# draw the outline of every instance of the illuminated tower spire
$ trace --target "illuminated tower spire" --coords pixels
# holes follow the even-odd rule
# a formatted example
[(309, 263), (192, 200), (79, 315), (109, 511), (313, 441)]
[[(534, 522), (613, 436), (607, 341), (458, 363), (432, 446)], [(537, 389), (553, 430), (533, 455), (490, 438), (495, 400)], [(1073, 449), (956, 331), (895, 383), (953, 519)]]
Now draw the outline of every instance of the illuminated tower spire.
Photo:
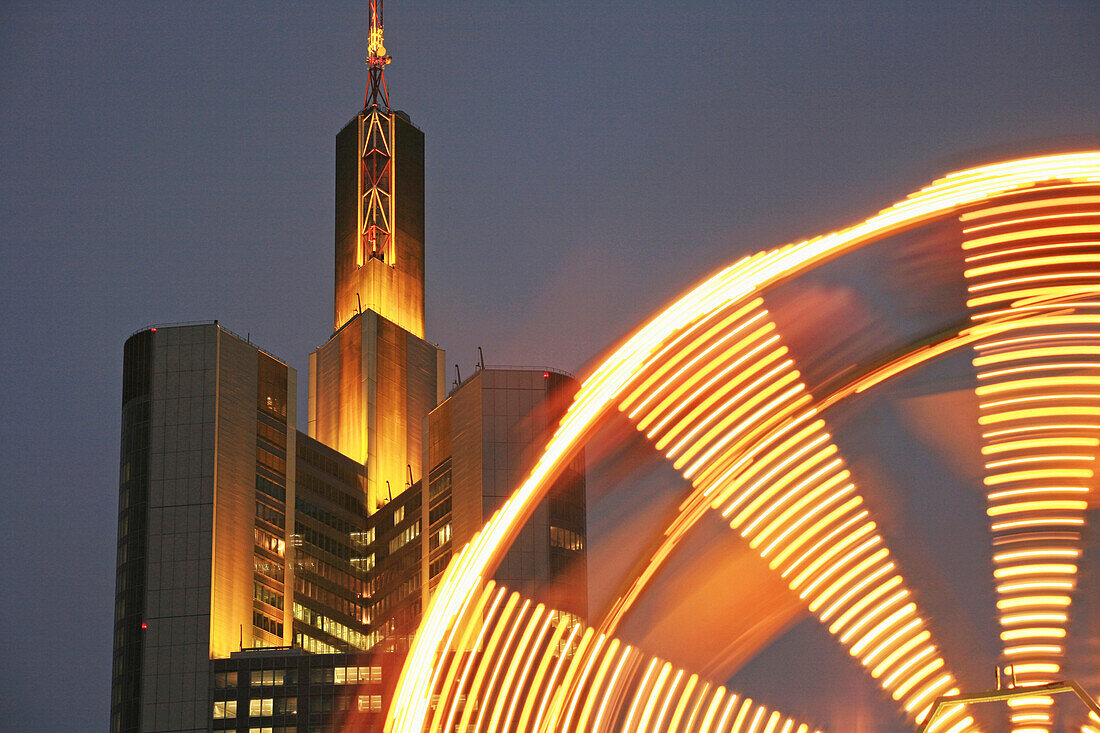
[(390, 108), (384, 70), (391, 59), (383, 43), (383, 0), (369, 0), (369, 31), (367, 60), (369, 80), (363, 107), (337, 136), (336, 162), (335, 293), (334, 329), (339, 329), (358, 313), (370, 309), (421, 339), (424, 335), (424, 248), (423, 133), (414, 126), (406, 113)]
[(368, 41), (368, 56), (366, 62), (369, 69), (369, 81), (364, 100), (364, 110), (374, 107), (379, 107), (383, 113), (389, 113), (388, 92), (384, 76), (384, 67), (392, 61), (392, 57), (387, 54), (383, 41), (383, 0), (370, 0), (370, 27)]
[(392, 245), (393, 199), (393, 128), (388, 101), (388, 92), (384, 76), (384, 68), (392, 59), (386, 52), (383, 41), (383, 0), (370, 0), (370, 22), (367, 63), (369, 70), (369, 81), (365, 96), (362, 118), (364, 123), (360, 135), (360, 154), (359, 199), (360, 203), (359, 240), (356, 257), (357, 265), (361, 267), (367, 259), (374, 259), (393, 264), (395, 253)]

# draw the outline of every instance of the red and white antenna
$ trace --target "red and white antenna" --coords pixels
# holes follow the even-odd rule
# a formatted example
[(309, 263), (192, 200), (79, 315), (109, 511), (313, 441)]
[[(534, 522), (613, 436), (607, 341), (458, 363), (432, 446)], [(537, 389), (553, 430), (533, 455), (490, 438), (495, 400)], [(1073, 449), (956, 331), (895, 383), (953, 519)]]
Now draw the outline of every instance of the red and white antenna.
[(370, 27), (368, 41), (368, 55), (366, 60), (369, 70), (369, 82), (364, 101), (364, 110), (375, 106), (385, 112), (389, 112), (388, 93), (384, 76), (384, 67), (392, 61), (392, 57), (387, 54), (383, 42), (383, 0), (370, 0)]

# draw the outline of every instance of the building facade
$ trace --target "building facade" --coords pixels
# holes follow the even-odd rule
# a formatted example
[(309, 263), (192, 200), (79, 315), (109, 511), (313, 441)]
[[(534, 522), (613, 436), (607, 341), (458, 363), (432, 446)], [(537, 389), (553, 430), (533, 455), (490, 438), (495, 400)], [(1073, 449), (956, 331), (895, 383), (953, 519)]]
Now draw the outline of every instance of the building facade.
[(118, 731), (161, 730), (207, 730), (209, 661), (246, 646), (279, 646), (290, 643), (290, 609), (284, 601), (293, 576), (285, 564), (287, 518), (293, 521), (296, 374), (292, 368), (214, 323), (145, 330), (130, 337), (125, 347), (114, 654), (112, 684), (112, 729)]
[[(468, 542), (528, 474), (580, 385), (566, 373), (540, 368), (483, 368), (456, 388), (429, 417), (427, 504), (429, 588), (435, 588), (454, 551)], [(584, 452), (576, 456), (518, 534), (494, 575), (495, 581), (554, 609), (583, 618), (587, 617), (587, 592)]]

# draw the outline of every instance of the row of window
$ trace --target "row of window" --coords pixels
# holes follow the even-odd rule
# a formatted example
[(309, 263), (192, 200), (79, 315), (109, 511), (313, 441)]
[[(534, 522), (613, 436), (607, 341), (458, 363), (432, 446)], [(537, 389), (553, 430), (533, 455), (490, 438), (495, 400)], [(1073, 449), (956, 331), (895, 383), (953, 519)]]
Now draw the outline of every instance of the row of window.
[(257, 432), (258, 436), (270, 442), (276, 447), (285, 451), (287, 439), (284, 432), (260, 419), (257, 422)]
[(277, 483), (264, 476), (257, 474), (256, 479), (256, 489), (261, 492), (285, 504), (285, 488)]
[(430, 500), (435, 498), (444, 492), (448, 491), (452, 485), (452, 476), (449, 470), (433, 479), (429, 483), (429, 496)]
[(434, 578), (442, 574), (446, 568), (451, 558), (450, 552), (447, 554), (432, 561), (429, 566), (429, 577)]
[(336, 531), (353, 537), (358, 534), (362, 534), (359, 526), (320, 507), (297, 496), (295, 502), (296, 511), (301, 514), (309, 517)]
[(431, 534), (430, 540), (430, 550), (434, 550), (450, 541), (452, 536), (452, 525), (447, 523)]
[(257, 462), (262, 465), (281, 475), (285, 475), (286, 471), (286, 459), (277, 455), (261, 445), (258, 445), (256, 455)]
[(369, 683), (377, 684), (382, 682), (382, 668), (379, 666), (348, 666), (346, 667), (338, 666), (334, 668), (334, 685), (346, 684)]
[(282, 610), (284, 606), (284, 595), (260, 583), (254, 581), (254, 599), (278, 609)]
[(365, 624), (369, 623), (366, 609), (359, 604), (349, 599), (340, 596), (322, 587), (296, 576), (295, 581), (295, 591), (298, 596), (304, 596), (336, 610), (351, 618), (356, 619)]
[(551, 546), (574, 551), (583, 551), (584, 547), (584, 540), (581, 535), (573, 531), (563, 528), (550, 525), (550, 542)]
[(376, 557), (374, 553), (370, 553), (364, 557), (359, 557), (351, 558), (350, 561), (353, 567), (363, 572), (368, 572), (373, 569), (376, 563)]
[(258, 527), (254, 527), (254, 533), (255, 545), (262, 549), (273, 553), (281, 557), (284, 555), (285, 547), (285, 542), (283, 538), (274, 535)]
[[(290, 714), (297, 714), (297, 697), (286, 697), (284, 698), (253, 698), (249, 700), (249, 717), (255, 717)], [(234, 700), (214, 701), (212, 715), (214, 719), (236, 718), (238, 714), (238, 702)]]
[(285, 529), (285, 517), (282, 510), (271, 507), (264, 503), (257, 501), (255, 502), (256, 516), (261, 519), (281, 529)]
[(350, 532), (350, 536), (354, 544), (365, 546), (371, 544), (375, 541), (375, 527), (368, 527), (365, 531), (359, 532)]
[(449, 496), (430, 509), (429, 518), (429, 526), (434, 525), (451, 512), (452, 506), (452, 498)]
[[(250, 699), (249, 704), (249, 717), (267, 717), (275, 715), (297, 715), (297, 697), (277, 698)], [(233, 719), (237, 717), (237, 700), (214, 702), (212, 718), (217, 720), (226, 719)], [(382, 696), (378, 694), (357, 695), (356, 706), (360, 712), (378, 712), (382, 710)], [(293, 731), (294, 727), (280, 727), (276, 729), (269, 727), (250, 728), (250, 731)], [(346, 698), (341, 698), (335, 707), (340, 711), (348, 708)], [(332, 704), (323, 705), (324, 709), (317, 712), (331, 712)]]
[(284, 566), (280, 563), (268, 559), (261, 556), (254, 556), (254, 571), (264, 576), (280, 582), (284, 582)]
[(392, 554), (403, 547), (415, 538), (419, 537), (422, 523), (418, 520), (389, 541), (389, 553)]
[(254, 610), (253, 615), (253, 623), (255, 627), (277, 637), (281, 637), (283, 633), (283, 623), (267, 616), (259, 611)]
[(325, 579), (348, 590), (353, 596), (362, 597), (366, 592), (366, 581), (350, 574), (347, 567), (338, 567), (307, 554), (307, 550), (298, 552), (294, 564), (295, 572), (311, 574)]
[(250, 684), (252, 687), (263, 686), (271, 686), (287, 684), (293, 684), (296, 676), (296, 670), (270, 669), (272, 670), (254, 670), (250, 672)]
[(301, 632), (295, 632), (295, 644), (307, 652), (318, 654), (322, 654), (337, 653), (343, 651), (324, 641), (305, 634)]
[(363, 634), (298, 603), (293, 603), (293, 610), (294, 618), (323, 631), (331, 636), (342, 640), (357, 649), (364, 649), (365, 638)]
[[(247, 680), (247, 685), (252, 688), (294, 685), (299, 682), (299, 671), (302, 672), (301, 684), (306, 684), (305, 671), (293, 667), (285, 668), (244, 671), (217, 672), (215, 676), (215, 688), (231, 690), (237, 688), (239, 679)], [(308, 682), (313, 685), (330, 684), (349, 684), (363, 682), (380, 683), (382, 679), (382, 666), (338, 666), (332, 667), (316, 666), (308, 669)]]

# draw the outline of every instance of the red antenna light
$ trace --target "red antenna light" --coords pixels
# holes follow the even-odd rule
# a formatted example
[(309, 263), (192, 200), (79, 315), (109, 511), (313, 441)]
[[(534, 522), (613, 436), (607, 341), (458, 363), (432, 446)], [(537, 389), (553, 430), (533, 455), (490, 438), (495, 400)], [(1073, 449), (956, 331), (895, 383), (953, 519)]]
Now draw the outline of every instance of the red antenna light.
[(370, 0), (370, 27), (368, 41), (368, 55), (366, 60), (369, 70), (369, 82), (364, 101), (364, 109), (377, 106), (385, 112), (389, 112), (388, 93), (384, 76), (384, 67), (392, 61), (392, 57), (387, 54), (383, 41), (383, 0)]

